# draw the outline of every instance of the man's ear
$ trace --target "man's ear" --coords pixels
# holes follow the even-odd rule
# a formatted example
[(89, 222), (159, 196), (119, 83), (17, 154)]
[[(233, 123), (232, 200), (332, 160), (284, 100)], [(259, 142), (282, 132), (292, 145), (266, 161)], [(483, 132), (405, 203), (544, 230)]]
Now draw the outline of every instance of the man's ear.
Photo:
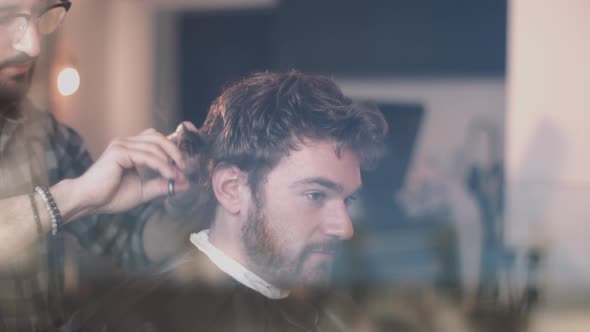
[(220, 205), (227, 211), (232, 214), (236, 214), (240, 212), (243, 201), (245, 198), (243, 187), (247, 181), (247, 175), (236, 166), (228, 164), (221, 164), (216, 167), (212, 175), (212, 189)]

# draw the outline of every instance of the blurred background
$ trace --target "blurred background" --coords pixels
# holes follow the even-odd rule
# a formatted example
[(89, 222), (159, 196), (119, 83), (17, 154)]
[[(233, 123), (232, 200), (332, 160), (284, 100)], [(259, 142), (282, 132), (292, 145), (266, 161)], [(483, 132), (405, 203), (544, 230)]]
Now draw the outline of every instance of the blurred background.
[[(356, 235), (335, 272), (335, 281), (350, 288), (358, 301), (371, 311), (384, 331), (402, 321), (419, 330), (461, 331), (446, 316), (465, 323), (466, 329), (486, 331), (586, 331), (590, 328), (590, 261), (585, 256), (590, 228), (590, 134), (586, 128), (590, 115), (588, 89), (590, 82), (590, 0), (406, 1), (276, 0), (75, 0), (64, 24), (46, 48), (31, 97), (37, 105), (53, 110), (57, 117), (80, 132), (93, 156), (97, 157), (113, 137), (132, 135), (150, 126), (169, 134), (181, 120), (191, 120), (199, 127), (211, 103), (226, 83), (256, 71), (293, 69), (333, 77), (345, 92), (363, 107), (380, 107), (389, 123), (388, 156), (376, 171), (364, 174), (363, 199), (355, 209)], [(430, 329), (419, 329), (429, 321)]]

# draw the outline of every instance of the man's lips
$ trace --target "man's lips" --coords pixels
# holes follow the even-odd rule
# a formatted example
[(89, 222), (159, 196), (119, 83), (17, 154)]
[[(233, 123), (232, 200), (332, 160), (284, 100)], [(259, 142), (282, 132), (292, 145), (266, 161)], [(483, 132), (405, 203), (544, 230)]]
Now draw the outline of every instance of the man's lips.
[(311, 250), (311, 253), (318, 254), (329, 255), (333, 256), (336, 255), (336, 250)]
[(333, 241), (328, 241), (323, 243), (319, 243), (313, 244), (307, 247), (305, 251), (306, 251), (308, 255), (316, 255), (319, 257), (327, 257), (332, 258), (336, 256), (340, 251), (342, 243), (339, 241), (335, 240)]
[(339, 251), (335, 248), (315, 248), (311, 250), (310, 249), (310, 254), (315, 255), (332, 258), (336, 256), (338, 252)]

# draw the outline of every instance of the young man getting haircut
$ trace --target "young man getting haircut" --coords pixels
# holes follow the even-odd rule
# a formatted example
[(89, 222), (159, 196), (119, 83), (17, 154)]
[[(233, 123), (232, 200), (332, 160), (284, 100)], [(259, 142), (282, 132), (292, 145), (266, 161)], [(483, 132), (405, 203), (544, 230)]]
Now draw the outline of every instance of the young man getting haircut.
[(343, 241), (353, 237), (353, 228), (348, 209), (361, 187), (361, 169), (376, 162), (382, 151), (387, 126), (379, 110), (356, 108), (331, 79), (292, 71), (285, 73), (262, 73), (251, 76), (229, 87), (214, 102), (200, 132), (208, 143), (208, 148), (200, 157), (203, 184), (214, 198), (202, 216), (210, 215), (210, 227), (190, 236), (190, 245), (186, 254), (146, 281), (123, 288), (117, 296), (105, 302), (109, 308), (91, 317), (83, 326), (111, 331), (127, 331), (140, 327), (156, 331), (340, 331), (355, 328), (349, 321), (352, 316), (336, 312), (316, 298), (308, 296), (309, 290), (329, 288), (334, 260)]

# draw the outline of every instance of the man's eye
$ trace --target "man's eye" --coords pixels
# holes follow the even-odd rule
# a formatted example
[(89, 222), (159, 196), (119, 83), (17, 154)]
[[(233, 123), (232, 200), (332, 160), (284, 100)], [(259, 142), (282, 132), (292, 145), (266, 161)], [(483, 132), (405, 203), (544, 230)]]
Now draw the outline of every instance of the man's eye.
[(347, 207), (351, 205), (353, 202), (357, 200), (357, 196), (351, 196), (347, 198), (346, 198), (344, 202)]
[(0, 26), (1, 26), (6, 29), (17, 30), (22, 30), (25, 26), (26, 28), (26, 23), (27, 21), (25, 17), (19, 15), (16, 15), (12, 16), (8, 16), (0, 17)]
[(306, 193), (305, 196), (309, 199), (313, 201), (319, 201), (325, 198), (326, 195), (324, 193), (320, 192), (309, 192), (311, 193)]

